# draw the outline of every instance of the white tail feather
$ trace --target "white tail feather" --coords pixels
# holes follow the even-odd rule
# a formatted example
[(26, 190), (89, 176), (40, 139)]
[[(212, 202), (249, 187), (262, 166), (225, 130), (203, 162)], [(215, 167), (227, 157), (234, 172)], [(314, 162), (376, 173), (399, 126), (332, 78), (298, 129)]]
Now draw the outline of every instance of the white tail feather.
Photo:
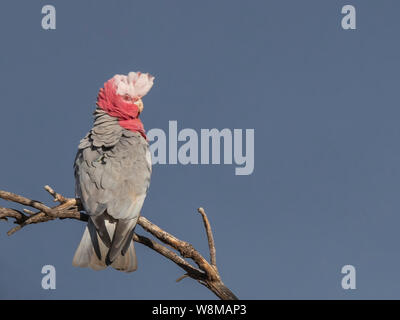
[[(102, 260), (98, 259), (93, 246), (88, 227), (87, 225), (86, 227), (80, 243), (76, 251), (72, 262), (73, 266), (90, 268), (94, 270), (102, 270), (107, 267), (105, 260), (109, 249), (103, 242), (97, 234), (97, 238), (99, 245)], [(111, 265), (114, 269), (126, 272), (134, 272), (137, 268), (137, 263), (133, 240), (131, 242), (125, 256), (120, 255)], [(105, 220), (105, 225), (111, 239), (113, 238), (116, 223)]]

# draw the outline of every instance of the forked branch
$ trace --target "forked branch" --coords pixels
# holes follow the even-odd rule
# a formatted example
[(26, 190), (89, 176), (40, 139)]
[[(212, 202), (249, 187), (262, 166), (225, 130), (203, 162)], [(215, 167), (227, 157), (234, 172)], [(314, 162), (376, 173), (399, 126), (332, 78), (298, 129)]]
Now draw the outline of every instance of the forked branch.
[[(206, 214), (202, 207), (197, 210), (201, 214), (206, 231), (210, 254), (210, 263), (188, 242), (181, 240), (162, 229), (141, 215), (137, 223), (146, 231), (151, 234), (167, 246), (147, 237), (135, 233), (133, 237), (133, 241), (139, 242), (160, 254), (175, 263), (186, 272), (186, 273), (176, 281), (179, 281), (186, 277), (190, 277), (208, 288), (222, 300), (237, 300), (238, 298), (226, 287), (222, 281), (216, 265), (216, 251), (210, 223)], [(11, 235), (28, 225), (45, 222), (57, 219), (73, 219), (83, 221), (88, 221), (88, 216), (85, 212), (79, 199), (71, 198), (67, 198), (56, 192), (49, 186), (45, 186), (45, 190), (51, 195), (58, 204), (52, 207), (47, 206), (40, 201), (32, 200), (22, 196), (9, 192), (0, 190), (0, 198), (29, 207), (35, 211), (28, 209), (19, 210), (15, 209), (0, 207), (0, 220), (4, 220), (13, 219), (16, 226), (8, 231), (7, 235)], [(191, 259), (196, 265), (190, 263), (185, 259)]]

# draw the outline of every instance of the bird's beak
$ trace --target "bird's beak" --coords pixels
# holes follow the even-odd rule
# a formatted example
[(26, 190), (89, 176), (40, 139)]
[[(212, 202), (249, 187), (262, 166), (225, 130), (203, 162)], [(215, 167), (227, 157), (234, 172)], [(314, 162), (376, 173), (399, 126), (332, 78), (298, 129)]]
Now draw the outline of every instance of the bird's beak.
[(135, 103), (137, 106), (139, 110), (139, 114), (140, 113), (142, 112), (144, 107), (143, 104), (142, 100), (140, 97)]

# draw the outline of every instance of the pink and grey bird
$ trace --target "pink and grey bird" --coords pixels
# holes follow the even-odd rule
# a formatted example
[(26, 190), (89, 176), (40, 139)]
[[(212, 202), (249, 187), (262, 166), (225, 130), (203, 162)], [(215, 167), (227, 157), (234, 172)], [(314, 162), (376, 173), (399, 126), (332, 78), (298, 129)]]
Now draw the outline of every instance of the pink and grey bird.
[(76, 196), (80, 198), (89, 219), (81, 241), (73, 259), (73, 266), (88, 267), (96, 270), (100, 270), (110, 266), (118, 270), (129, 272), (135, 271), (137, 267), (136, 255), (132, 238), (135, 227), (149, 187), (151, 174), (151, 158), (144, 128), (139, 116), (143, 109), (142, 97), (147, 94), (153, 84), (154, 77), (148, 74), (137, 72), (131, 72), (127, 75), (116, 75), (105, 83), (98, 95), (93, 128), (80, 142), (74, 166), (76, 183)]

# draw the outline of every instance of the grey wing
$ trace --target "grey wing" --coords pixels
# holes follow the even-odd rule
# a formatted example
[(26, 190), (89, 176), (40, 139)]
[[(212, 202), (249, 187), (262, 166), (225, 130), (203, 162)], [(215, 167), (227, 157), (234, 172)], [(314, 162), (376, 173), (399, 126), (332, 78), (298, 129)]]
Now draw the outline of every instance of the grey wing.
[(150, 183), (151, 169), (151, 164), (150, 155), (147, 142), (137, 133), (124, 130), (119, 142), (110, 148), (98, 148), (81, 144), (84, 148), (79, 150), (75, 162), (76, 191), (77, 196), (81, 198), (83, 205), (87, 213), (92, 216), (97, 216), (102, 214), (106, 210), (109, 215), (115, 219), (133, 219), (138, 217), (142, 206)]

